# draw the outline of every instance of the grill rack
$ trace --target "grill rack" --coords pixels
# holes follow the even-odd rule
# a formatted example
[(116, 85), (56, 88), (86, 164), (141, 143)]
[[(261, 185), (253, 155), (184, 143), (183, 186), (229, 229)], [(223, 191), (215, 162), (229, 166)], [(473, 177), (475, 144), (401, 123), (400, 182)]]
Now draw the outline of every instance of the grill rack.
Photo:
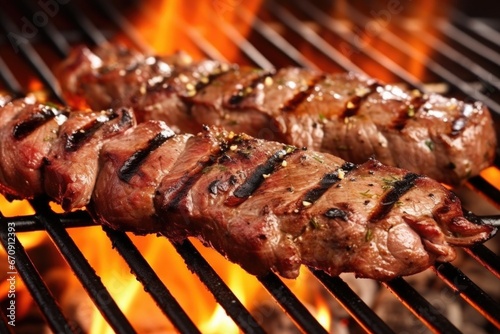
[[(7, 249), (7, 225), (13, 222), (17, 233), (44, 229), (70, 266), (106, 320), (117, 333), (133, 333), (134, 329), (67, 232), (68, 228), (95, 225), (85, 210), (59, 215), (50, 209), (46, 199), (38, 199), (30, 203), (37, 213), (32, 216), (7, 218), (0, 215), (0, 235), (3, 246)], [(302, 11), (312, 20), (325, 27), (353, 46), (355, 37), (342, 29), (341, 21), (326, 15), (313, 5), (305, 7), (298, 2), (290, 8), (278, 2), (265, 2), (266, 9), (288, 29), (309, 43), (340, 69), (364, 71), (330, 44), (303, 20), (296, 16), (297, 10)], [(177, 330), (191, 333), (200, 332), (125, 233), (103, 228), (110, 240), (155, 301)], [(211, 291), (217, 301), (244, 333), (261, 333), (263, 329), (191, 243), (186, 241), (173, 245), (189, 267)], [(52, 330), (56, 332), (76, 332), (79, 327), (67, 320), (20, 242), (16, 239), (15, 247), (17, 269)], [(329, 276), (322, 272), (310, 269), (314, 275), (346, 309), (351, 316), (368, 332), (379, 333), (394, 332), (356, 294), (341, 278)], [(489, 296), (457, 268), (450, 264), (438, 264), (433, 269), (440, 278), (469, 303), (479, 310), (494, 328), (500, 329), (500, 304)], [(453, 324), (401, 277), (383, 284), (431, 330), (437, 332), (456, 333), (460, 332)], [(469, 83), (388, 31), (378, 36), (393, 47), (400, 46), (422, 60), (428, 69), (467, 97), (484, 101), (497, 119), (500, 114), (499, 100), (474, 90)], [(270, 274), (258, 279), (303, 332), (325, 332), (325, 330), (297, 298), (276, 275)], [(308, 58), (274, 30), (266, 20), (250, 21), (251, 15), (244, 10), (238, 12), (239, 17), (252, 26), (254, 32), (272, 43), (278, 51), (288, 55), (292, 62), (300, 66), (317, 67)], [(30, 42), (18, 44), (19, 52), (56, 101), (63, 102), (50, 69)], [(74, 22), (81, 38), (92, 44), (102, 43), (112, 37), (112, 32), (102, 31), (72, 2), (60, 7)], [(465, 28), (487, 40), (495, 35), (486, 33), (482, 22), (453, 9), (450, 24), (439, 20), (438, 28), (447, 32), (456, 42), (470, 45), (470, 40), (453, 29)], [(143, 49), (147, 47), (133, 27), (112, 3), (95, 1), (91, 3), (137, 46)], [(220, 28), (251, 62), (262, 67), (269, 67), (272, 63), (255, 48), (251, 42), (225, 21), (219, 21)], [(411, 86), (421, 88), (422, 84), (403, 68), (370, 45), (366, 45), (360, 51), (382, 65)], [(499, 257), (483, 245), (477, 245), (465, 251), (500, 279)], [(70, 39), (49, 22), (40, 29), (59, 56), (66, 55), (70, 47)], [(186, 35), (206, 56), (222, 59), (222, 54), (202, 34), (179, 19), (178, 24), (186, 27)], [(479, 175), (469, 182), (468, 186), (498, 207), (500, 191)], [(4, 60), (0, 57), (0, 75), (7, 89), (16, 96), (23, 96), (24, 90)], [(0, 25), (6, 33), (19, 32), (19, 28), (4, 12), (0, 12)], [(350, 5), (349, 16), (362, 26), (370, 22), (370, 18)], [(41, 9), (29, 1), (23, 0), (18, 5), (23, 14), (29, 17)], [(12, 329), (7, 326), (3, 309), (0, 331), (7, 333)], [(494, 77), (482, 77), (487, 84), (494, 86), (500, 82)], [(489, 57), (498, 57), (498, 50), (481, 44), (487, 48)], [(0, 45), (8, 43), (5, 37)], [(500, 165), (497, 154), (496, 166)]]

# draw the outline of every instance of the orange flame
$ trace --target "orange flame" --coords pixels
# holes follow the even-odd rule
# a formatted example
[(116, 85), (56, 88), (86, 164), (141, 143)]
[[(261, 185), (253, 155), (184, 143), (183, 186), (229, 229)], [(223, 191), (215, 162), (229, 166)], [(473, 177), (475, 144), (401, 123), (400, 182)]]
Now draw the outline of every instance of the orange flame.
[(492, 185), (496, 188), (500, 190), (500, 169), (494, 166), (493, 166), (484, 170), (479, 174), (484, 178)]
[[(9, 217), (28, 215), (33, 215), (35, 212), (28, 202), (23, 200), (24, 201), (17, 200), (10, 202), (6, 200), (4, 196), (0, 195), (0, 205), (1, 211), (4, 216)], [(33, 232), (18, 234), (16, 235), (24, 247), (28, 249), (37, 245), (41, 243), (46, 236), (45, 232), (41, 231), (37, 232)], [(4, 255), (6, 251), (2, 248), (0, 248), (0, 254)]]
[(331, 316), (331, 312), (329, 308), (327, 303), (322, 299), (318, 297), (318, 302), (316, 308), (316, 312), (315, 316), (319, 323), (327, 330), (331, 328), (331, 323), (332, 319)]
[(255, 12), (260, 6), (262, 0), (251, 0), (247, 1), (237, 0), (219, 0), (198, 2), (194, 5), (188, 2), (162, 0), (164, 1), (148, 1), (142, 2), (138, 12), (131, 20), (147, 44), (160, 54), (169, 54), (181, 49), (198, 58), (203, 56), (198, 48), (190, 40), (187, 33), (188, 28), (193, 27), (220, 50), (228, 59), (233, 59), (240, 53), (234, 42), (219, 29), (218, 25), (226, 23), (237, 30), (241, 35), (245, 36), (251, 28), (242, 22), (236, 13), (239, 6), (244, 6), (248, 11)]
[[(0, 206), (2, 214), (6, 217), (12, 217), (20, 215), (30, 215), (34, 214), (34, 210), (27, 201), (19, 201), (19, 200), (8, 202), (4, 196), (0, 195)], [(17, 273), (15, 275), (16, 317), (21, 318), (29, 309), (31, 303), (31, 299), (25, 285)], [(0, 285), (0, 296), (3, 298), (13, 291), (11, 288), (11, 282), (7, 279), (14, 270), (7, 269), (8, 260), (6, 250), (2, 247), (0, 247), (0, 263), (2, 282)], [(46, 238), (45, 232), (41, 231), (39, 232), (32, 232), (20, 234), (16, 233), (16, 236), (24, 247), (24, 248), (28, 250), (42, 243)]]
[[(145, 41), (157, 52), (161, 54), (170, 53), (182, 48), (195, 57), (201, 56), (200, 51), (186, 36), (185, 29), (187, 24), (194, 26), (230, 60), (237, 57), (239, 50), (230, 39), (214, 27), (223, 19), (245, 37), (250, 28), (239, 21), (236, 12), (238, 6), (244, 6), (248, 11), (256, 13), (263, 0), (216, 0), (196, 3), (171, 0), (141, 2), (137, 15), (132, 21)], [(100, 227), (87, 227), (68, 230), (71, 236), (102, 280), (114, 300), (131, 321), (134, 327), (141, 332), (174, 332), (174, 328), (134, 276), (124, 259), (115, 251), (109, 239)], [(181, 306), (204, 333), (239, 333), (238, 328), (199, 279), (187, 267), (168, 240), (151, 235), (141, 237), (130, 235), (131, 239)], [(193, 240), (195, 246), (247, 309), (254, 309), (271, 298), (255, 277), (248, 274), (238, 266), (229, 262), (213, 249), (202, 246), (200, 242)], [(284, 282), (300, 300), (311, 306), (311, 311), (325, 329), (329, 330), (332, 326), (332, 314), (327, 302), (318, 294), (318, 286), (312, 286), (311, 274), (306, 270), (302, 270), (298, 280), (284, 280)], [(4, 215), (13, 216), (35, 214), (27, 201), (15, 201), (11, 203), (0, 197), (0, 206)], [(91, 333), (114, 333), (98, 310), (94, 306), (91, 312), (91, 319), (86, 330)], [(45, 232), (31, 232), (18, 235), (26, 249), (38, 245), (46, 238)], [(493, 166), (480, 174), (500, 189), (500, 171)], [(418, 77), (422, 72), (422, 64), (412, 63), (406, 68)], [(347, 2), (342, 1), (333, 6), (340, 15), (345, 9)], [(72, 289), (77, 289), (78, 283), (68, 270), (67, 279), (73, 281), (68, 286)], [(360, 35), (366, 43), (374, 43), (376, 36), (370, 36), (365, 30), (365, 35)], [(40, 90), (42, 87), (40, 82), (34, 80), (30, 85), (30, 90)], [(426, 46), (421, 43), (416, 47), (424, 53), (428, 52)], [(51, 208), (57, 212), (63, 212), (59, 206), (52, 204)], [(4, 284), (0, 286), (2, 296), (8, 287)], [(427, 1), (426, 8), (430, 9), (434, 5)], [(187, 22), (178, 20), (183, 16)]]

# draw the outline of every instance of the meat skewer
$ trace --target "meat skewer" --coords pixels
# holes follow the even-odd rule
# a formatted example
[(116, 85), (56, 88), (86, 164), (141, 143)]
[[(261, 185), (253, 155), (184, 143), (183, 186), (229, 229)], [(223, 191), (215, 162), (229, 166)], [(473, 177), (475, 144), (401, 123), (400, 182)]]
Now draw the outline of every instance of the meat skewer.
[(11, 198), (29, 198), (47, 194), (68, 210), (85, 205), (96, 221), (114, 228), (139, 234), (162, 233), (177, 242), (191, 236), (198, 238), (253, 274), (260, 275), (272, 270), (287, 278), (297, 277), (301, 263), (321, 269), (332, 275), (354, 271), (358, 276), (385, 280), (422, 271), (437, 261), (451, 261), (455, 256), (454, 246), (466, 246), (489, 239), (496, 232), (495, 228), (464, 217), (459, 200), (454, 194), (432, 179), (399, 168), (386, 166), (373, 159), (357, 166), (332, 155), (308, 149), (260, 139), (214, 127), (206, 127), (197, 135), (177, 134), (162, 121), (146, 121), (136, 126), (134, 113), (128, 109), (110, 110), (98, 112), (74, 111), (48, 104), (41, 104), (29, 97), (7, 103), (0, 111), (0, 189)]
[(479, 102), (468, 103), (436, 94), (422, 92), (385, 84), (364, 76), (352, 73), (329, 74), (306, 69), (290, 68), (268, 71), (210, 60), (194, 61), (183, 52), (168, 56), (151, 56), (116, 45), (103, 45), (92, 51), (85, 47), (76, 48), (56, 71), (64, 94), (70, 104), (76, 107), (97, 110), (113, 107), (132, 107), (140, 121), (151, 119), (163, 120), (178, 132), (197, 133), (204, 124), (220, 126), (235, 133), (244, 132), (254, 137), (277, 141), (300, 147), (304, 146), (341, 157), (355, 163), (361, 163), (372, 157), (387, 165), (404, 168), (454, 186), (477, 174), (493, 162), (496, 139), (489, 110)]

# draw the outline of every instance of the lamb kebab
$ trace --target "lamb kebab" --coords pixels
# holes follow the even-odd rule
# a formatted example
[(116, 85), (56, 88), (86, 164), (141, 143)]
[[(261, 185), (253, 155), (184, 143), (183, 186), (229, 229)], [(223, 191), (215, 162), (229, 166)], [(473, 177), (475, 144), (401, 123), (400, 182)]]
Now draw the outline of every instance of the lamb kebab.
[(468, 103), (436, 94), (406, 89), (393, 85), (387, 85), (365, 76), (353, 73), (330, 74), (301, 68), (286, 68), (270, 71), (210, 60), (195, 61), (183, 52), (167, 56), (153, 56), (115, 45), (103, 45), (93, 51), (85, 47), (76, 48), (57, 70), (63, 92), (70, 104), (79, 108), (101, 109), (124, 106), (133, 108), (140, 121), (150, 119), (163, 120), (177, 131), (192, 133), (199, 132), (204, 124), (221, 126), (236, 133), (243, 132), (255, 137), (282, 142), (299, 147), (306, 146), (312, 149), (332, 154), (355, 163), (361, 163), (372, 157), (387, 165), (401, 167), (451, 185), (459, 185), (491, 164), (495, 153), (496, 139), (489, 110), (479, 102)]
[(456, 255), (453, 246), (466, 246), (487, 240), (496, 232), (495, 228), (465, 218), (458, 198), (439, 183), (429, 178), (399, 168), (386, 166), (373, 159), (357, 165), (332, 155), (304, 148), (256, 138), (215, 127), (205, 127), (197, 135), (177, 134), (162, 121), (152, 120), (136, 124), (135, 115), (130, 109), (107, 110), (96, 112), (71, 110), (50, 104), (42, 104), (29, 97), (8, 102), (0, 111), (0, 189), (11, 198), (31, 198), (46, 194), (69, 210), (85, 205), (96, 221), (116, 229), (142, 234), (163, 233), (175, 242), (190, 237), (198, 238), (253, 274), (260, 275), (272, 270), (287, 278), (297, 277), (301, 263), (321, 269), (332, 275), (351, 271), (362, 277), (385, 280), (422, 271), (437, 261), (452, 261)]

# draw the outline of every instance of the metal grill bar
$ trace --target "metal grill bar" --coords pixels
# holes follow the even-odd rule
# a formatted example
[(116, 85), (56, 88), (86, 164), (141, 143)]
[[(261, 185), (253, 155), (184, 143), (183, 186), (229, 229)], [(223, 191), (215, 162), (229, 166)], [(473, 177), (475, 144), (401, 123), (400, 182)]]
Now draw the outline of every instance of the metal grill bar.
[(289, 28), (299, 34), (302, 38), (310, 43), (326, 56), (339, 65), (346, 71), (353, 71), (359, 73), (366, 74), (363, 70), (346, 57), (339, 51), (329, 44), (323, 39), (313, 30), (291, 14), (287, 9), (273, 2), (268, 2), (267, 8)]
[[(40, 27), (40, 28), (48, 38), (57, 52), (59, 56), (63, 57), (67, 55), (70, 49), (70, 46), (63, 35), (60, 33), (51, 21), (48, 22)], [(34, 14), (38, 12), (38, 8), (32, 1), (26, 0), (20, 0), (19, 5), (24, 9), (22, 10), (30, 16), (27, 17), (33, 17)]]
[(269, 275), (258, 277), (258, 279), (285, 310), (297, 323), (304, 332), (309, 333), (327, 333), (326, 331), (311, 314), (307, 309), (281, 280), (273, 273), (267, 274)]
[[(29, 42), (20, 40), (20, 41), (16, 43), (15, 52), (19, 51), (23, 55), (42, 81), (49, 89), (57, 101), (63, 103), (63, 99), (56, 83), (57, 81), (53, 75), (52, 72)], [(3, 11), (0, 11), (0, 24), (6, 33), (16, 34), (18, 36), (22, 36), (22, 35), (16, 25), (6, 15)]]
[(263, 21), (256, 17), (243, 7), (237, 11), (238, 16), (242, 18), (245, 22), (269, 41), (277, 48), (294, 61), (297, 65), (308, 68), (313, 69), (318, 69), (318, 67), (312, 62), (302, 55), (300, 51)]
[(112, 230), (103, 226), (103, 229), (111, 240), (113, 245), (130, 266), (133, 273), (146, 289), (152, 296), (165, 315), (169, 318), (176, 329), (183, 333), (200, 333), (195, 325), (168, 290), (151, 267), (140, 253), (127, 235), (122, 232)]
[(217, 59), (224, 62), (229, 61), (211, 44), (194, 28), (188, 26), (186, 27), (186, 24), (179, 19), (177, 25), (185, 27), (185, 32), (188, 36), (202, 51), (208, 58), (213, 59)]
[(171, 242), (178, 253), (181, 255), (189, 269), (195, 273), (213, 294), (219, 304), (225, 309), (228, 314), (240, 328), (244, 333), (265, 333), (262, 328), (236, 297), (233, 293), (196, 249), (188, 239), (180, 243)]
[[(468, 83), (463, 80), (458, 76), (435, 61), (418, 49), (389, 30), (385, 30), (384, 33), (377, 36), (382, 40), (401, 52), (418, 61), (449, 84), (457, 88), (469, 96), (475, 99), (483, 102), (490, 107), (491, 110), (497, 113), (500, 113), (500, 104), (474, 88)], [(351, 19), (358, 24), (364, 26), (369, 23), (369, 18), (347, 3), (346, 3)]]
[(410, 310), (430, 328), (435, 332), (444, 333), (460, 333), (460, 331), (432, 305), (426, 300), (412, 287), (404, 280), (402, 278), (398, 278), (384, 284), (389, 290), (397, 296), (406, 307)]
[(418, 35), (420, 36), (420, 40), (427, 44), (430, 47), (441, 54), (457, 64), (458, 64), (478, 77), (492, 85), (498, 89), (500, 89), (500, 78), (494, 74), (480, 66), (475, 62), (468, 57), (461, 53), (457, 51), (446, 43), (441, 41), (435, 37), (425, 31), (421, 31)]
[(4, 82), (7, 87), (8, 90), (17, 97), (21, 96), (24, 94), (22, 92), (23, 90), (6, 64), (2, 58), (0, 58), (0, 76)]
[(500, 64), (500, 53), (493, 50), (455, 27), (447, 21), (441, 19), (436, 22), (436, 25), (442, 33), (446, 34), (449, 37), (454, 39), (469, 49), (482, 57), (486, 58), (493, 63)]
[[(199, 255), (194, 247), (190, 243), (175, 246), (177, 250), (186, 261), (191, 261), (190, 267), (210, 289), (216, 298), (244, 332), (261, 332), (262, 328), (253, 320), (248, 326), (248, 321), (245, 317), (250, 315), (204, 259)], [(499, 328), (499, 306), (462, 273), (450, 264), (436, 266), (436, 273), (466, 300), (483, 313), (495, 326)], [(332, 278), (321, 272), (313, 272), (320, 280), (362, 326), (370, 331), (380, 333), (391, 331), (362, 301), (358, 306), (358, 298), (343, 281), (336, 277)], [(455, 332), (456, 328), (417, 293), (402, 279), (398, 279), (385, 285), (431, 329), (437, 331)], [(86, 212), (66, 215), (56, 215), (42, 204), (41, 211), (34, 216), (8, 218), (16, 224), (17, 232), (41, 229), (55, 223), (54, 232), (59, 241), (64, 239), (59, 230), (65, 228), (93, 224)], [(348, 70), (355, 65), (342, 54), (337, 57), (332, 56), (329, 44), (281, 5), (271, 4), (271, 11), (290, 29), (304, 38), (333, 61)], [(324, 331), (315, 320), (309, 325), (310, 312), (304, 314), (299, 310), (304, 307), (290, 291), (284, 293), (286, 287), (274, 274), (260, 279), (263, 284), (303, 329)], [(111, 240), (120, 244), (121, 254), (132, 268), (136, 268), (135, 274), (142, 282), (149, 282), (154, 273), (142, 256), (137, 252), (127, 250), (128, 246), (135, 247), (126, 235), (109, 230)], [(487, 102), (491, 108), (498, 104), (492, 99), (483, 99), (482, 95), (472, 94), (469, 84), (423, 54), (418, 54), (418, 50), (410, 50), (406, 52), (417, 51), (412, 57), (423, 62), (427, 68), (473, 97)], [(143, 50), (149, 47), (141, 47), (141, 38), (112, 5), (95, 1), (121, 30), (137, 45)], [(499, 277), (498, 256), (482, 245), (465, 251)], [(65, 9), (71, 11), (80, 27), (94, 44), (102, 43), (106, 37), (81, 13), (75, 10), (75, 6)], [(220, 59), (225, 57), (216, 49), (194, 28), (188, 27), (186, 33), (202, 51), (210, 57)], [(248, 48), (246, 40), (237, 31), (223, 23), (221, 27), (223, 32), (233, 37), (233, 41), (258, 64), (263, 56), (259, 51), (257, 58)], [(482, 177), (476, 177), (469, 183), (492, 199), (498, 198), (500, 192)], [(49, 81), (56, 82), (53, 78), (44, 76), (37, 66), (41, 60), (35, 50), (28, 43), (28, 48), (22, 53), (44, 82)], [(253, 25), (246, 17), (245, 22), (270, 41), (279, 40), (275, 31), (268, 27), (264, 21)], [(22, 93), (22, 89), (13, 81), (9, 81), (13, 75), (0, 58), (0, 74), (11, 91)], [(397, 75), (408, 81), (409, 77), (398, 68), (388, 66), (383, 60), (382, 65), (388, 67)], [(187, 317), (177, 324), (178, 328), (187, 328), (193, 325)], [(277, 43), (274, 45), (285, 54), (290, 50), (289, 45)], [(306, 58), (301, 59), (292, 57), (298, 64), (314, 67)], [(9, 31), (12, 27), (5, 18), (0, 16), (4, 30)], [(182, 308), (179, 313), (174, 310), (170, 317), (181, 317), (186, 316)], [(59, 249), (67, 247), (58, 241), (54, 241)], [(372, 49), (367, 55), (379, 60)], [(393, 33), (387, 31), (380, 37), (385, 38)], [(153, 284), (164, 285), (156, 277)], [(167, 291), (164, 286), (159, 288), (162, 294)], [(58, 94), (53, 87), (47, 85), (53, 93)], [(47, 32), (48, 38), (57, 38), (52, 34)], [(149, 283), (143, 283), (146, 289), (150, 288)], [(159, 299), (166, 297), (163, 295), (152, 298)], [(78, 23), (78, 16), (85, 21)], [(159, 305), (165, 311), (167, 305)], [(394, 35), (394, 42), (400, 37)], [(244, 19), (245, 14), (238, 14)], [(468, 26), (474, 25), (468, 21)], [(344, 39), (350, 38), (345, 34)]]
[[(480, 176), (476, 176), (467, 181), (469, 185), (471, 185), (476, 192), (481, 193), (492, 199), (496, 199), (500, 198), (500, 190), (495, 187), (482, 177)], [(495, 164), (497, 167), (500, 166), (496, 161)], [(498, 151), (497, 149), (497, 153), (498, 155)]]
[(328, 276), (327, 274), (322, 271), (316, 270), (312, 270), (313, 273), (332, 294), (336, 299), (362, 327), (367, 333), (393, 333), (393, 330), (375, 314), (373, 310), (366, 305), (356, 294), (341, 278)]
[(434, 268), (439, 277), (463, 298), (498, 328), (500, 328), (500, 305), (496, 302), (465, 275), (460, 270), (448, 263), (442, 263), (435, 266)]
[(466, 15), (462, 12), (455, 8), (451, 8), (451, 18), (456, 24), (467, 28), (473, 31), (480, 36), (496, 45), (500, 45), (500, 32), (494, 29), (490, 26), (479, 20), (470, 17)]
[(302, 11), (308, 14), (312, 18), (314, 22), (317, 22), (331, 31), (337, 34), (350, 43), (355, 48), (361, 51), (408, 83), (413, 86), (411, 87), (423, 89), (422, 83), (413, 75), (407, 71), (397, 63), (390, 58), (369, 45), (364, 46), (356, 45), (359, 40), (355, 34), (349, 30), (341, 23), (336, 21), (330, 17), (313, 5), (305, 2), (294, 2), (294, 5), (298, 7)]
[(476, 245), (469, 248), (463, 249), (471, 256), (488, 269), (492, 273), (498, 278), (500, 279), (500, 257), (494, 253), (484, 245)]
[[(5, 250), (9, 254), (9, 246), (14, 244), (15, 265), (24, 282), (32, 296), (39, 306), (51, 329), (57, 333), (72, 333), (75, 329), (71, 326), (69, 322), (62, 313), (53, 296), (25, 251), (17, 237), (11, 237), (8, 231), (9, 221), (0, 213), (0, 239)], [(13, 238), (14, 243), (12, 244), (11, 238)], [(14, 272), (12, 275), (16, 275)]]
[(232, 26), (223, 20), (217, 19), (213, 19), (214, 23), (221, 27), (221, 29), (233, 42), (239, 48), (259, 67), (263, 69), (270, 70), (274, 68), (274, 67), (262, 54), (258, 49), (254, 46)]
[[(98, 226), (90, 217), (88, 213), (85, 211), (80, 210), (64, 214), (57, 214), (58, 220), (64, 228), (87, 227), (94, 226), (92, 225)], [(20, 216), (8, 218), (9, 222), (13, 222), (15, 225), (16, 232), (24, 232), (37, 231), (44, 230), (44, 225), (39, 221), (39, 216), (35, 214), (35, 215)]]
[(133, 333), (135, 332), (130, 323), (118, 306), (84, 256), (66, 231), (61, 225), (56, 214), (49, 208), (47, 202), (39, 200), (30, 202), (37, 213), (40, 221), (49, 235), (88, 293), (91, 298), (113, 329), (120, 333)]
[(134, 45), (145, 52), (149, 53), (153, 53), (152, 48), (144, 42), (142, 36), (139, 35), (135, 28), (131, 25), (129, 21), (125, 18), (107, 1), (93, 0), (93, 4), (100, 8), (111, 21), (132, 41)]
[(72, 3), (67, 3), (64, 7), (66, 10), (75, 21), (78, 26), (81, 30), (89, 39), (93, 44), (97, 45), (105, 43), (107, 40), (103, 33), (99, 30), (95, 28), (94, 24), (91, 22), (87, 16), (83, 15), (83, 13), (76, 8)]
[(8, 325), (8, 320), (3, 312), (4, 311), (0, 312), (0, 333), (5, 334), (14, 334), (13, 327)]

